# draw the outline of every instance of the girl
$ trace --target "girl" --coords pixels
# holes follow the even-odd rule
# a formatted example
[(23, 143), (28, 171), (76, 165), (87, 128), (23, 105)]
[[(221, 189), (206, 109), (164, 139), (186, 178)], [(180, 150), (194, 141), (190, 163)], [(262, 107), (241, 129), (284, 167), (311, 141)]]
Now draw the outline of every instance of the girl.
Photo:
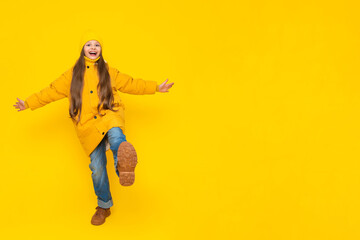
[(107, 160), (105, 152), (110, 148), (113, 153), (115, 169), (121, 185), (126, 186), (133, 185), (135, 176), (134, 172), (137, 161), (137, 155), (133, 145), (126, 141), (124, 126), (124, 106), (117, 91), (132, 94), (153, 94), (157, 92), (168, 92), (174, 83), (166, 84), (168, 80), (159, 85), (154, 81), (147, 81), (140, 79), (135, 79), (110, 66), (103, 58), (103, 41), (94, 31), (88, 30), (82, 37), (79, 47), (80, 56), (76, 63), (48, 86), (40, 91), (30, 96), (24, 101), (18, 98), (15, 107), (19, 112), (28, 108), (34, 110), (51, 102), (67, 97), (69, 101), (69, 114), (75, 128), (76, 132), (85, 152), (90, 158), (91, 162), (89, 166), (91, 170), (94, 189), (97, 196), (98, 205), (90, 223), (100, 226), (110, 214), (110, 208), (113, 204), (110, 191), (106, 167)]

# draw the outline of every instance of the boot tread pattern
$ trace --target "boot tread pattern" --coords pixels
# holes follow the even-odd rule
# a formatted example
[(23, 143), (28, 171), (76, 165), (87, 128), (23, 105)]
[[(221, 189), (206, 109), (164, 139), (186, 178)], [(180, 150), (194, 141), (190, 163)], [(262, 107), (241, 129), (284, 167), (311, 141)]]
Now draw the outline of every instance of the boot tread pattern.
[(133, 184), (135, 179), (135, 176), (134, 171), (137, 164), (137, 155), (135, 150), (131, 143), (125, 141), (120, 144), (118, 151), (117, 157), (118, 161), (117, 166), (119, 173), (119, 180), (121, 185), (124, 186), (129, 186)]

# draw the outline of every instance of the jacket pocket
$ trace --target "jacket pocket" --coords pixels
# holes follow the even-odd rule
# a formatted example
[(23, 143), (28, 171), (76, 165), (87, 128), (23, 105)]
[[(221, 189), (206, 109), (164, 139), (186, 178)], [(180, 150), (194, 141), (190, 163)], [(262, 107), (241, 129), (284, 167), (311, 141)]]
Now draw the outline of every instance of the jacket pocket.
[(118, 92), (116, 91), (114, 92), (113, 90), (114, 104), (114, 108), (116, 109), (121, 108), (125, 109), (125, 107), (122, 101)]
[(107, 131), (106, 127), (105, 126), (104, 121), (101, 121), (97, 123), (96, 122), (95, 126), (99, 133), (103, 136), (105, 136), (105, 135)]

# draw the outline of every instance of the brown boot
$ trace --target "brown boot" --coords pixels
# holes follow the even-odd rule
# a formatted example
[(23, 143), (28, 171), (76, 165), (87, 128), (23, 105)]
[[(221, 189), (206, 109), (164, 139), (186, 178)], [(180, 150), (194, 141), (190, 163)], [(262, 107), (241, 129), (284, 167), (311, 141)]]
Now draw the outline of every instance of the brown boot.
[(137, 155), (135, 150), (132, 144), (126, 141), (125, 141), (120, 144), (117, 154), (117, 158), (118, 160), (117, 164), (117, 168), (119, 172), (119, 180), (121, 185), (124, 186), (129, 186), (133, 184), (134, 182), (135, 176), (134, 171), (137, 164)]
[(97, 210), (93, 216), (91, 220), (91, 224), (96, 225), (100, 225), (104, 223), (106, 217), (110, 216), (111, 212), (110, 213), (110, 208), (105, 209), (98, 206), (96, 208)]

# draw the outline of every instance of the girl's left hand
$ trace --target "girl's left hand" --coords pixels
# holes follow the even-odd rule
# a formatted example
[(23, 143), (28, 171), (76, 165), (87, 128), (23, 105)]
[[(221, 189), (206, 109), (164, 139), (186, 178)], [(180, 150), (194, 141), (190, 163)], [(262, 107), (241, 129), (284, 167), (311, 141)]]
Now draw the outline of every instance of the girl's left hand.
[(166, 81), (165, 81), (161, 84), (159, 85), (158, 90), (160, 92), (169, 92), (168, 89), (169, 89), (174, 85), (174, 81), (173, 83), (166, 84), (166, 83), (168, 80), (167, 78)]

